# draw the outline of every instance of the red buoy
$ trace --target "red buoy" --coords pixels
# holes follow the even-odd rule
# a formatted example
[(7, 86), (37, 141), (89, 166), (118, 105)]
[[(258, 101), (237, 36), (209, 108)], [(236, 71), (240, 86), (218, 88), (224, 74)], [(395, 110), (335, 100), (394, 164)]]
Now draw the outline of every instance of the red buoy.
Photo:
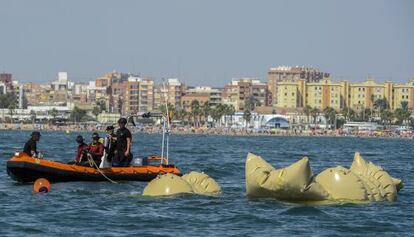
[(48, 180), (43, 178), (40, 178), (36, 180), (33, 186), (34, 192), (37, 193), (47, 193), (51, 191), (51, 185), (49, 181)]

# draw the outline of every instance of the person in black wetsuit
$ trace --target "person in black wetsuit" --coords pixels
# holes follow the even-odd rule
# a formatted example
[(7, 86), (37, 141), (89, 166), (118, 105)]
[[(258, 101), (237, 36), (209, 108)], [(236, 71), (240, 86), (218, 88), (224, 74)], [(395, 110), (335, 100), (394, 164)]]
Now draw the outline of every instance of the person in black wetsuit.
[(111, 125), (112, 126), (108, 126), (106, 129), (107, 134), (106, 134), (104, 142), (104, 147), (106, 155), (106, 159), (111, 163), (112, 163), (112, 159), (114, 155), (115, 150), (116, 140), (115, 142), (116, 137), (114, 132), (115, 128)]
[(112, 166), (115, 167), (121, 167), (128, 166), (132, 158), (131, 150), (132, 140), (132, 135), (130, 131), (126, 128), (127, 121), (128, 120), (124, 118), (120, 118), (118, 121), (119, 129), (116, 131), (115, 138), (116, 141), (115, 146), (114, 156), (112, 160)]
[(37, 143), (40, 139), (41, 135), (40, 132), (36, 131), (33, 131), (31, 135), (31, 138), (25, 143), (24, 147), (23, 152), (30, 156), (35, 157), (38, 155), (37, 148)]

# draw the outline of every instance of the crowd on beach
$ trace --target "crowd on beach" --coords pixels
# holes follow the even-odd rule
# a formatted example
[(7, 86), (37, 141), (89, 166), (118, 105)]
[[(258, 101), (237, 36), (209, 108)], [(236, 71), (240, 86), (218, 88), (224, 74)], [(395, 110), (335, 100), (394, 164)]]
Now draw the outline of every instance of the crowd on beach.
[[(287, 129), (278, 129), (274, 128), (266, 129), (241, 128), (219, 127), (211, 127), (203, 126), (199, 127), (187, 126), (172, 126), (170, 132), (174, 134), (191, 134), (214, 135), (243, 136), (302, 136), (307, 137), (311, 136), (320, 137), (372, 137), (395, 138), (414, 138), (414, 130), (406, 130), (402, 131), (385, 129), (386, 130), (370, 131), (360, 131), (356, 130), (352, 131), (348, 131), (341, 129), (335, 129), (337, 130), (323, 128), (315, 129), (299, 129), (295, 128)], [(67, 133), (81, 131), (89, 132), (100, 131), (104, 131), (107, 125), (108, 124), (87, 124), (65, 125), (41, 124), (0, 124), (0, 129), (7, 130), (29, 130), (52, 131), (61, 131)], [(137, 133), (160, 134), (163, 128), (161, 125), (147, 125), (149, 126), (130, 127), (131, 133)]]

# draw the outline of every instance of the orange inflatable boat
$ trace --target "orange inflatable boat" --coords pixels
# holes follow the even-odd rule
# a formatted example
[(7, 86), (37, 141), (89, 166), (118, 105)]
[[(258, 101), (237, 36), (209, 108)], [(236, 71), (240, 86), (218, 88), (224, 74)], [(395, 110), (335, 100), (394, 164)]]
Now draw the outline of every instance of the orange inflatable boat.
[(158, 165), (149, 165), (122, 167), (103, 168), (99, 169), (69, 164), (43, 159), (33, 158), (23, 153), (16, 153), (7, 163), (7, 174), (13, 179), (19, 182), (33, 182), (39, 178), (44, 178), (52, 182), (83, 181), (98, 181), (113, 180), (136, 181), (149, 181), (155, 178), (159, 174), (173, 173), (171, 174), (181, 175), (180, 171), (176, 166), (171, 164), (167, 165), (160, 165), (160, 160), (164, 158), (154, 156), (146, 157), (150, 164), (153, 161), (157, 161)]

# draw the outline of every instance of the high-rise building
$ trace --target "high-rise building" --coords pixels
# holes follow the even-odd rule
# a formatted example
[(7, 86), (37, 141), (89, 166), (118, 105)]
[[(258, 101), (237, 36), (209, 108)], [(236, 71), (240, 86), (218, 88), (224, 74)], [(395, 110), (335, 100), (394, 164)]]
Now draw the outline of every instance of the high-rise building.
[(143, 78), (131, 75), (127, 80), (113, 80), (111, 85), (112, 93), (111, 91), (112, 103), (112, 112), (118, 112), (122, 114), (136, 114), (142, 112), (148, 112), (153, 110), (153, 97), (154, 83), (152, 79), (147, 78)]
[(177, 109), (181, 107), (181, 99), (185, 92), (186, 88), (186, 86), (176, 78), (171, 78), (166, 80), (166, 82), (159, 84), (154, 90), (154, 109), (158, 111), (161, 105), (163, 105), (167, 102), (172, 105)]
[(268, 88), (273, 98), (272, 103), (273, 107), (276, 107), (278, 103), (277, 101), (279, 97), (278, 96), (278, 82), (295, 82), (300, 80), (304, 80), (307, 82), (317, 82), (324, 78), (329, 77), (329, 73), (321, 72), (318, 68), (304, 67), (295, 66), (297, 67), (280, 66), (275, 68), (271, 68), (268, 72)]

